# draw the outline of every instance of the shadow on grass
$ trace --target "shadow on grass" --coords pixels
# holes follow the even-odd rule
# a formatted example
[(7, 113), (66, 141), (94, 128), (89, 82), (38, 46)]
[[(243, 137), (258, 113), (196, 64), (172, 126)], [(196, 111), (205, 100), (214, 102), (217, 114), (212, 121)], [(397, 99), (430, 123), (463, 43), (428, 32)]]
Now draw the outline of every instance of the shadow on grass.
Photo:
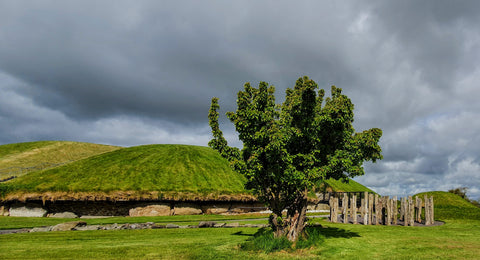
[(243, 233), (243, 231), (240, 231), (236, 232), (230, 235), (243, 236), (247, 236), (251, 237), (255, 236), (255, 234), (251, 234)]
[(359, 233), (348, 231), (347, 230), (333, 227), (310, 227), (311, 229), (315, 229), (319, 231), (319, 233), (320, 233), (326, 237), (324, 238), (347, 238), (360, 237)]
[[(344, 229), (343, 229), (332, 227), (313, 226), (309, 226), (304, 229), (308, 233), (317, 233), (323, 235), (326, 239), (331, 238), (347, 238), (360, 237), (359, 233), (348, 231)], [(255, 237), (260, 235), (264, 233), (266, 230), (265, 228), (261, 228), (254, 234), (243, 233), (243, 231), (239, 231), (232, 234), (230, 235)]]

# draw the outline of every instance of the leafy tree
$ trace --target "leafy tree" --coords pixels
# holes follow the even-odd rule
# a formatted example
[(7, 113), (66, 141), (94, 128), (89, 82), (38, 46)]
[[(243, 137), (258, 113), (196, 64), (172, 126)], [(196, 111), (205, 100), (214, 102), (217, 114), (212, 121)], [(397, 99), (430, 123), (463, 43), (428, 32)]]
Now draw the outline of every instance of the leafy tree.
[(469, 198), (466, 193), (467, 193), (468, 189), (467, 187), (461, 187), (453, 189), (447, 191), (454, 194), (455, 194), (466, 200), (471, 203), (475, 206), (480, 207), (480, 200), (476, 201), (472, 199)]
[[(348, 180), (348, 178), (364, 174), (363, 162), (369, 160), (374, 162), (378, 159), (382, 159), (381, 150), (378, 142), (382, 134), (381, 129), (375, 128), (356, 134), (352, 125), (354, 116), (353, 111), (354, 106), (349, 98), (341, 93), (341, 89), (331, 86), (332, 96), (324, 100), (324, 89), (317, 91), (318, 85), (307, 77), (297, 79), (294, 89), (287, 89), (285, 103), (275, 104), (274, 87), (262, 81), (257, 89), (246, 83), (243, 91), (238, 92), (236, 112), (227, 112), (227, 116), (235, 126), (243, 145), (242, 151), (234, 147), (229, 147), (219, 127), (217, 110), (219, 109), (218, 98), (213, 97), (209, 113), (209, 123), (212, 129), (213, 139), (209, 142), (209, 146), (219, 151), (222, 156), (228, 159), (235, 170), (245, 175), (247, 179), (246, 189), (252, 189), (257, 196), (272, 212), (269, 222), (276, 237), (286, 236), (290, 241), (296, 241), (306, 225), (307, 196), (309, 191), (326, 179), (330, 178)], [(282, 216), (283, 210), (287, 212), (286, 216)]]
[(449, 192), (455, 194), (468, 201), (469, 201), (469, 199), (466, 194), (468, 189), (467, 187), (460, 187), (458, 188), (452, 189), (447, 192)]

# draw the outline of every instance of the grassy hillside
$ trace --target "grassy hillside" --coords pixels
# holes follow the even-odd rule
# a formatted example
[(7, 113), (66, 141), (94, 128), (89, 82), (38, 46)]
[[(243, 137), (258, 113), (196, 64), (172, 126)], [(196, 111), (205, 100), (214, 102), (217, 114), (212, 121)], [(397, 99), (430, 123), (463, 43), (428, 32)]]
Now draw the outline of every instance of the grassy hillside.
[(346, 183), (340, 180), (329, 179), (325, 181), (325, 183), (328, 191), (330, 190), (334, 192), (362, 192), (366, 191), (372, 193), (375, 192), (365, 186), (351, 179), (350, 179), (348, 183)]
[(34, 172), (9, 182), (11, 191), (40, 193), (49, 192), (96, 192), (100, 193), (123, 192), (121, 196), (137, 196), (142, 193), (157, 192), (158, 196), (181, 193), (185, 194), (189, 193), (205, 195), (242, 194), (246, 193), (243, 187), (244, 177), (232, 171), (227, 161), (211, 148), (205, 147), (181, 145), (148, 145), (121, 149), (88, 158), (65, 165), (44, 171)]
[(64, 141), (41, 141), (37, 142), (17, 143), (14, 144), (0, 145), (0, 180), (12, 176), (20, 176), (30, 172), (36, 171), (65, 163), (70, 162), (114, 150), (119, 149), (120, 147), (96, 144)]
[(434, 197), (434, 213), (435, 219), (473, 219), (480, 220), (480, 209), (464, 199), (457, 195), (449, 192), (439, 191), (430, 192), (421, 193), (414, 195), (423, 199), (425, 195)]
[[(86, 199), (156, 199), (160, 197), (167, 199), (219, 199), (220, 196), (240, 198), (249, 200), (253, 198), (244, 188), (245, 178), (241, 175), (232, 171), (227, 162), (215, 151), (207, 147), (180, 145), (149, 145), (125, 148), (83, 143), (50, 141), (4, 145), (0, 146), (0, 168), (15, 169), (20, 167), (40, 165), (49, 169), (35, 168), (28, 173), (14, 174), (21, 177), (0, 185), (0, 195), (8, 193), (11, 199)], [(352, 180), (347, 183), (334, 180), (326, 180), (327, 191), (372, 191), (366, 187)], [(54, 168), (50, 166), (63, 163), (67, 163)], [(0, 179), (5, 179), (5, 174)]]

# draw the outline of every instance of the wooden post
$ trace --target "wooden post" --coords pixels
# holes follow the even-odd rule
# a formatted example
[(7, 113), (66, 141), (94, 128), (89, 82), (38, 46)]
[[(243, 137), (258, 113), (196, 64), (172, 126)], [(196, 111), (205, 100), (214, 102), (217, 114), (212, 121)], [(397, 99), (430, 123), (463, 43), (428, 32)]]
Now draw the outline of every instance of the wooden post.
[(425, 225), (431, 225), (430, 220), (430, 209), (429, 200), (427, 196), (427, 195), (424, 196), (425, 212)]
[(337, 218), (338, 206), (338, 199), (332, 196), (330, 198), (330, 219), (332, 223), (337, 223), (338, 217)]
[(415, 197), (416, 203), (416, 212), (415, 221), (419, 223), (423, 222), (421, 220), (422, 205), (422, 201), (419, 197)]
[[(379, 221), (381, 217), (381, 199), (378, 194), (375, 194), (374, 199), (374, 206), (375, 216), (375, 225), (379, 225)], [(372, 223), (373, 225), (373, 221), (372, 219)]]
[(409, 207), (408, 214), (408, 220), (409, 226), (414, 226), (414, 204), (412, 196), (409, 196), (408, 199), (408, 209)]
[(384, 200), (386, 205), (385, 206), (386, 210), (386, 214), (385, 221), (383, 224), (389, 226), (391, 225), (392, 212), (391, 208), (391, 204), (389, 196), (386, 196)]
[(397, 196), (394, 196), (392, 200), (392, 208), (393, 212), (392, 217), (393, 217), (392, 222), (393, 220), (393, 225), (397, 225), (398, 215), (397, 200)]
[(365, 198), (361, 198), (360, 213), (360, 219), (363, 220), (363, 224), (365, 225), (366, 224), (365, 221), (366, 212), (365, 211)]
[(369, 194), (368, 199), (369, 197), (368, 206), (368, 223), (371, 225), (373, 225), (373, 214), (374, 200), (374, 196), (373, 194)]
[(400, 214), (400, 220), (404, 221), (405, 220), (404, 216), (405, 218), (405, 197), (402, 197), (401, 199)]
[(434, 215), (434, 203), (433, 196), (431, 196), (430, 201), (430, 214), (431, 220), (430, 222), (432, 225), (435, 224)]
[(424, 198), (425, 200), (425, 225), (433, 225), (434, 223), (434, 209), (433, 196), (429, 198), (428, 198), (426, 194)]
[(363, 217), (363, 221), (364, 225), (368, 225), (369, 224), (368, 219), (368, 203), (369, 197), (368, 192), (364, 192), (364, 197), (362, 203)]
[(347, 193), (343, 193), (342, 207), (343, 213), (343, 223), (348, 223), (348, 200)]
[(351, 215), (353, 219), (353, 224), (357, 224), (357, 203), (356, 201), (357, 199), (355, 194), (353, 194), (351, 199), (350, 212)]
[(333, 209), (334, 207), (333, 202), (333, 198), (331, 197), (329, 197), (329, 201), (330, 213), (330, 220), (333, 224), (334, 223), (333, 216), (334, 209)]

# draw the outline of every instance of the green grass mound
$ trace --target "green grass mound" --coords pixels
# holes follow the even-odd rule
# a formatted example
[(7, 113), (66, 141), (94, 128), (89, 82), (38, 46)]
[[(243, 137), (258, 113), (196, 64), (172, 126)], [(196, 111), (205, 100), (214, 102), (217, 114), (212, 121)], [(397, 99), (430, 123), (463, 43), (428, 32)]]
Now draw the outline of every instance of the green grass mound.
[(340, 180), (330, 179), (324, 181), (326, 188), (326, 190), (330, 190), (334, 192), (367, 192), (374, 193), (374, 191), (363, 185), (351, 179), (349, 179), (348, 183)]
[[(19, 177), (0, 184), (0, 196), (8, 200), (15, 199), (25, 200), (30, 199), (52, 200), (59, 199), (101, 199), (124, 200), (147, 199), (230, 200), (236, 196), (236, 200), (255, 200), (251, 193), (244, 189), (245, 177), (235, 172), (229, 167), (229, 163), (219, 155), (217, 151), (207, 147), (183, 145), (149, 145), (126, 148), (94, 144), (62, 141), (43, 141), (36, 142), (0, 145), (0, 169), (8, 169), (4, 175), (0, 172), (0, 181), (12, 176)], [(355, 192), (372, 191), (366, 187), (352, 180), (347, 183), (335, 180), (327, 180), (321, 189), (336, 192)], [(316, 198), (313, 192), (310, 197)], [(222, 199), (218, 196), (227, 196)]]
[(53, 167), (81, 159), (87, 158), (91, 156), (119, 149), (120, 147), (96, 144), (65, 141), (41, 141), (37, 142), (17, 143), (12, 144), (0, 145), (0, 180), (13, 176), (20, 176), (32, 172)]
[(136, 195), (156, 191), (160, 197), (166, 194), (188, 194), (204, 195), (213, 194), (217, 195), (226, 194), (233, 195), (246, 193), (244, 186), (245, 178), (231, 169), (227, 161), (219, 155), (217, 151), (207, 147), (180, 145), (146, 145), (121, 149), (91, 157), (62, 166), (47, 170), (31, 173), (9, 182), (9, 193), (28, 192), (40, 193), (51, 192), (97, 192), (101, 193), (122, 192), (134, 192)]
[(434, 217), (441, 220), (448, 219), (471, 219), (480, 220), (480, 209), (464, 199), (457, 195), (449, 192), (439, 191), (435, 191), (431, 192), (426, 192), (415, 195), (423, 199), (426, 194), (428, 197), (433, 196), (434, 200)]

